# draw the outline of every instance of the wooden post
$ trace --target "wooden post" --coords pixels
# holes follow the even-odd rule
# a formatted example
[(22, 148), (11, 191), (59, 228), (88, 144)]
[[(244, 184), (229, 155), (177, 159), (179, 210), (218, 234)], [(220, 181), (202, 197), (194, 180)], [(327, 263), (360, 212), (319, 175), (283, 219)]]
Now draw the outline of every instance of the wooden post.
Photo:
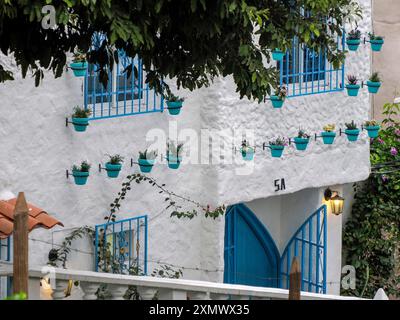
[(290, 273), (289, 278), (289, 300), (300, 300), (301, 296), (300, 294), (301, 286), (301, 273), (297, 257), (294, 257), (292, 261)]
[(23, 192), (19, 192), (15, 206), (14, 215), (13, 246), (13, 290), (14, 294), (22, 292), (26, 293), (28, 296), (28, 209), (27, 203)]

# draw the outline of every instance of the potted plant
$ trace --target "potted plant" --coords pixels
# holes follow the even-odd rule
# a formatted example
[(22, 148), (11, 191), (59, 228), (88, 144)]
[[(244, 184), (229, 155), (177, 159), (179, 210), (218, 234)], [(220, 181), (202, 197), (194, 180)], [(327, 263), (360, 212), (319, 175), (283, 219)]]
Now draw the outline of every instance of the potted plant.
[(275, 48), (272, 52), (272, 56), (273, 60), (277, 61), (281, 61), (283, 58), (285, 54), (283, 51), (277, 48)]
[(378, 36), (373, 33), (369, 33), (369, 43), (370, 41), (372, 51), (377, 51), (375, 52), (381, 51), (382, 46), (384, 42), (384, 40), (382, 36)]
[(248, 141), (244, 140), (243, 139), (241, 146), (241, 153), (244, 160), (247, 161), (253, 160), (255, 151), (254, 152), (254, 148), (250, 146), (249, 145)]
[(345, 123), (346, 128), (345, 131), (346, 136), (347, 134), (348, 141), (353, 142), (358, 140), (358, 138), (360, 131), (354, 121), (350, 122), (352, 123)]
[(154, 164), (155, 160), (157, 156), (157, 151), (148, 151), (147, 148), (144, 152), (140, 152), (139, 150), (139, 156), (138, 161), (140, 170), (144, 173), (148, 173), (151, 171)]
[(333, 144), (336, 134), (334, 131), (335, 129), (335, 125), (333, 124), (329, 124), (323, 127), (323, 132), (321, 132), (321, 134), (323, 141), (324, 144)]
[(77, 50), (73, 55), (72, 63), (70, 64), (70, 68), (72, 69), (75, 76), (78, 77), (82, 77), (86, 75), (88, 65), (85, 53), (79, 50)]
[(373, 72), (368, 81), (367, 82), (368, 89), (369, 93), (376, 94), (378, 91), (381, 85), (381, 80), (378, 72)]
[(282, 87), (278, 87), (275, 91), (275, 94), (271, 96), (270, 95), (270, 99), (274, 108), (281, 108), (287, 95), (287, 90), (285, 86), (280, 86)]
[(347, 77), (348, 83), (346, 86), (347, 92), (349, 96), (357, 96), (359, 91), (360, 85), (358, 84), (358, 80), (356, 76), (352, 75), (348, 75)]
[(379, 123), (377, 121), (373, 120), (369, 120), (364, 123), (364, 127), (367, 131), (370, 138), (377, 138), (379, 133), (380, 127)]
[(91, 166), (87, 161), (82, 161), (80, 165), (73, 165), (72, 169), (72, 173), (76, 185), (85, 185), (87, 181), (89, 175), (89, 171)]
[(76, 132), (84, 132), (89, 124), (89, 117), (91, 114), (91, 110), (89, 109), (82, 108), (78, 106), (76, 106), (72, 115), (72, 123)]
[(117, 178), (122, 167), (123, 157), (118, 154), (114, 155), (107, 155), (109, 156), (109, 160), (106, 164), (105, 166), (107, 173), (108, 177), (113, 178)]
[(167, 108), (170, 115), (178, 115), (180, 112), (183, 104), (184, 98), (178, 97), (171, 93), (168, 94), (168, 95), (164, 97), (166, 100)]
[(346, 39), (346, 43), (350, 51), (356, 51), (358, 48), (360, 44), (361, 40), (361, 33), (357, 28), (355, 29), (350, 31), (347, 35)]
[(180, 143), (176, 146), (174, 142), (169, 141), (168, 143), (167, 141), (167, 154), (166, 156), (168, 164), (168, 167), (172, 169), (178, 169), (181, 161), (182, 161), (181, 153), (183, 149), (183, 143)]
[(271, 149), (271, 153), (272, 157), (281, 157), (285, 146), (287, 145), (287, 142), (285, 138), (284, 138), (279, 137), (275, 139), (270, 141), (269, 144), (269, 148)]
[(303, 151), (306, 150), (307, 146), (309, 142), (310, 135), (308, 135), (305, 131), (300, 129), (298, 132), (298, 133), (297, 137), (294, 138), (294, 142), (297, 150)]

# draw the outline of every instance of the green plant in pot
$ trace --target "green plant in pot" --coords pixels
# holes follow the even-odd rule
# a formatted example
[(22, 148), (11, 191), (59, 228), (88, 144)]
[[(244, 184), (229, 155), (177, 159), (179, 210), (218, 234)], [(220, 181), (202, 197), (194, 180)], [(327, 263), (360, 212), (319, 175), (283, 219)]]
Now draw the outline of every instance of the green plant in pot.
[(148, 173), (152, 170), (155, 160), (157, 156), (157, 151), (152, 151), (154, 150), (148, 151), (147, 148), (144, 152), (140, 152), (139, 150), (139, 155), (138, 162), (140, 170), (144, 173)]
[(107, 172), (107, 176), (111, 178), (117, 178), (121, 170), (122, 166), (123, 158), (121, 155), (117, 154), (115, 155), (108, 155), (109, 159), (105, 166)]
[(171, 141), (167, 141), (167, 154), (166, 156), (168, 164), (168, 167), (172, 169), (178, 169), (180, 164), (182, 160), (181, 154), (183, 150), (183, 143), (178, 143), (176, 146), (175, 143)]
[(348, 141), (353, 142), (358, 140), (358, 138), (360, 131), (354, 121), (350, 122), (352, 123), (345, 123), (346, 129), (345, 128), (345, 133), (347, 136)]
[(377, 138), (379, 133), (380, 127), (379, 123), (377, 121), (373, 120), (369, 120), (364, 123), (364, 127), (367, 131), (370, 138)]
[(333, 144), (334, 140), (336, 136), (335, 128), (335, 124), (328, 124), (323, 127), (323, 132), (322, 130), (321, 134), (323, 141), (324, 144)]
[(360, 86), (358, 83), (358, 79), (356, 76), (352, 75), (348, 75), (347, 77), (348, 83), (346, 86), (347, 92), (349, 96), (357, 96), (360, 88)]
[(376, 94), (378, 91), (381, 85), (381, 80), (378, 72), (373, 72), (368, 81), (367, 82), (368, 89), (369, 93)]
[(271, 149), (271, 153), (272, 157), (280, 158), (281, 157), (284, 150), (285, 146), (287, 146), (287, 142), (285, 138), (277, 137), (277, 138), (270, 141), (269, 144), (269, 148)]
[(178, 97), (171, 93), (170, 93), (165, 96), (164, 97), (166, 101), (167, 107), (169, 114), (173, 115), (177, 115), (180, 113), (184, 100), (184, 98)]
[(241, 152), (242, 156), (245, 161), (249, 161), (253, 160), (255, 151), (253, 147), (250, 146), (248, 141), (247, 140), (243, 140), (241, 146)]
[(307, 147), (309, 142), (310, 135), (305, 132), (304, 130), (300, 129), (298, 132), (298, 133), (297, 137), (294, 138), (294, 142), (297, 150), (303, 151), (306, 150)]
[(73, 111), (72, 118), (72, 123), (76, 132), (84, 132), (89, 124), (89, 117), (91, 114), (91, 110), (76, 106)]
[(76, 185), (85, 185), (89, 176), (89, 172), (91, 165), (86, 161), (82, 161), (80, 165), (73, 165), (72, 168), (72, 173)]
[(373, 33), (369, 33), (369, 43), (370, 41), (372, 51), (378, 52), (381, 51), (382, 46), (384, 42), (384, 40), (382, 36), (378, 36)]
[(356, 51), (358, 48), (360, 44), (361, 40), (361, 32), (356, 28), (357, 29), (352, 30), (347, 34), (346, 39), (346, 43), (350, 51)]
[(79, 50), (78, 50), (74, 52), (72, 62), (69, 67), (73, 70), (74, 75), (77, 77), (82, 77), (86, 75), (88, 65), (86, 55), (85, 53)]
[(272, 95), (271, 94), (270, 99), (274, 108), (281, 108), (283, 105), (285, 98), (286, 100), (287, 94), (287, 89), (285, 85), (278, 87), (275, 91), (274, 95)]

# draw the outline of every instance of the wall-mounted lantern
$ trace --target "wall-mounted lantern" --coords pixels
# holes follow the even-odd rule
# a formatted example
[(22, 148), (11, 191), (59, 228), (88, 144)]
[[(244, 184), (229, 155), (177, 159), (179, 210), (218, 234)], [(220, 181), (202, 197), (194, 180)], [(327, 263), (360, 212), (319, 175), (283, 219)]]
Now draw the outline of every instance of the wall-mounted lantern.
[(331, 210), (332, 214), (339, 215), (343, 213), (344, 202), (344, 198), (343, 198), (340, 196), (338, 191), (333, 191), (329, 188), (325, 190), (324, 195), (326, 201), (330, 201)]

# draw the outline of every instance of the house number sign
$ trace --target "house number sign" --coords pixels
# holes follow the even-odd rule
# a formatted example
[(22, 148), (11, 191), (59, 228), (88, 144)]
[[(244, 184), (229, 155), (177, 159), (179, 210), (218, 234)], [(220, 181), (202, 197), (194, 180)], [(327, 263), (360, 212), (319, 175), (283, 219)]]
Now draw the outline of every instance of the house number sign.
[(286, 189), (285, 183), (285, 179), (283, 178), (279, 179), (275, 179), (274, 182), (275, 192), (281, 191)]

